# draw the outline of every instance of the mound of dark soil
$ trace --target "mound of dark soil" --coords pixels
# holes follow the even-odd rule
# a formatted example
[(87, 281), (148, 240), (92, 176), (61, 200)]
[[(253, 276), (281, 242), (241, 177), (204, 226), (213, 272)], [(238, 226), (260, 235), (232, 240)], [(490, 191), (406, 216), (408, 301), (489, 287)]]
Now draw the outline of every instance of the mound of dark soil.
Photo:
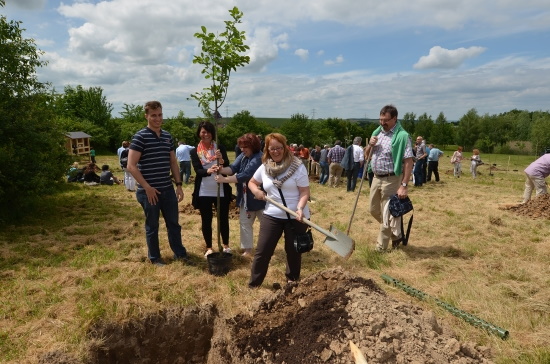
[(550, 194), (542, 194), (529, 201), (525, 203), (516, 205), (500, 207), (501, 209), (506, 210), (512, 211), (521, 216), (525, 216), (533, 218), (543, 218), (550, 219)]
[[(339, 268), (318, 273), (298, 283), (291, 284), (264, 299), (249, 313), (230, 318), (220, 317), (215, 306), (188, 309), (175, 308), (153, 313), (139, 321), (120, 323), (107, 323), (95, 325), (88, 334), (90, 350), (86, 364), (147, 363), (170, 364), (179, 363), (202, 364), (247, 364), (354, 363), (350, 349), (350, 340), (357, 346), (370, 364), (387, 363), (405, 364), (444, 363), (464, 364), (475, 363), (491, 363), (489, 349), (458, 341), (449, 329), (439, 324), (434, 313), (410, 304), (398, 301), (386, 295), (373, 281), (353, 276)], [(67, 354), (56, 351), (45, 354), (38, 362), (42, 364), (84, 364)]]
[(250, 315), (243, 314), (228, 320), (218, 320), (212, 343), (208, 363), (278, 363), (352, 363), (349, 341), (353, 341), (363, 353), (369, 363), (491, 363), (489, 349), (469, 343), (459, 343), (450, 332), (439, 325), (433, 312), (425, 311), (418, 307), (397, 301), (387, 296), (373, 281), (351, 276), (340, 269), (333, 269), (316, 274), (297, 284), (292, 284), (262, 301)]

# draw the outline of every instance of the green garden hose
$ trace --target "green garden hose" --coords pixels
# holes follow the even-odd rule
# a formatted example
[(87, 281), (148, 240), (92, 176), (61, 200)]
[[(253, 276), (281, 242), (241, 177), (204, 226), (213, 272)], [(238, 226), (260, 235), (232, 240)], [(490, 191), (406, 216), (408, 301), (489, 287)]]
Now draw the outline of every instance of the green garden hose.
[(380, 275), (384, 281), (389, 284), (393, 284), (404, 291), (408, 294), (422, 300), (430, 299), (435, 301), (437, 305), (445, 309), (451, 313), (476, 327), (479, 327), (489, 332), (498, 336), (502, 339), (506, 339), (509, 335), (509, 331), (487, 322), (473, 315), (459, 309), (445, 302), (431, 296), (426, 293), (421, 291), (385, 274)]

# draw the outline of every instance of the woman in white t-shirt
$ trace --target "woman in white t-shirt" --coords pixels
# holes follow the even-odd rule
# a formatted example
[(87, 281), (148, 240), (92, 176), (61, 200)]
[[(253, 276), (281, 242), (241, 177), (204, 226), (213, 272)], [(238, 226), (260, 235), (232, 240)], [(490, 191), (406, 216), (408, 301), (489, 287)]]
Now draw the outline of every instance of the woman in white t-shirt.
[(275, 201), (286, 206), (297, 213), (298, 217), (291, 216), (271, 203), (267, 202), (261, 221), (256, 251), (252, 265), (249, 287), (254, 288), (261, 285), (267, 273), (270, 260), (283, 233), (287, 260), (286, 273), (287, 282), (297, 281), (300, 277), (301, 263), (301, 255), (294, 247), (294, 238), (296, 233), (304, 233), (309, 226), (301, 222), (302, 218), (309, 218), (310, 214), (307, 204), (310, 195), (309, 182), (307, 171), (300, 159), (294, 156), (288, 147), (286, 137), (278, 133), (273, 133), (266, 136), (265, 141), (265, 152), (262, 158), (263, 163), (256, 171), (247, 186), (257, 200), (265, 200), (266, 195)]
[[(221, 166), (228, 166), (229, 162), (226, 150), (222, 145), (216, 145), (215, 141), (216, 131), (215, 126), (207, 120), (199, 124), (196, 135), (200, 140), (198, 146), (190, 151), (191, 161), (196, 174), (193, 194), (192, 195), (192, 204), (194, 208), (199, 209), (201, 217), (201, 229), (206, 246), (205, 257), (213, 253), (212, 244), (212, 228), (213, 214), (212, 207), (217, 205), (218, 184), (215, 179), (217, 168), (217, 162)], [(227, 183), (220, 184), (220, 208), (219, 229), (223, 244), (223, 251), (227, 253), (232, 253), (229, 244), (229, 209), (232, 193), (231, 185)]]

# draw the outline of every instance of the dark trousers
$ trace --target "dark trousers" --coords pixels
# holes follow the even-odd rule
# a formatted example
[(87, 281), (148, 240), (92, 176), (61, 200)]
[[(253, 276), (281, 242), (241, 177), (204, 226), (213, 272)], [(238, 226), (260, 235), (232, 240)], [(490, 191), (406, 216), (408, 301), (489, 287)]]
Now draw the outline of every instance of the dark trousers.
[[(180, 166), (180, 181), (181, 181), (187, 184), (191, 175), (191, 161), (181, 161), (179, 162)], [(185, 174), (185, 179), (184, 181), (183, 176)]]
[(424, 171), (424, 167), (426, 163), (426, 159), (419, 159), (421, 160), (417, 160), (414, 166), (413, 172), (414, 178), (414, 185), (417, 186), (421, 186), (424, 182), (425, 178)]
[[(207, 248), (212, 248), (212, 235), (213, 207), (217, 207), (217, 197), (198, 197), (199, 210), (200, 212), (202, 225), (201, 226), (203, 236)], [(219, 228), (221, 235), (222, 241), (224, 245), (229, 245), (229, 207), (230, 201), (229, 197), (220, 197), (220, 224)]]
[(357, 179), (358, 173), (360, 167), (360, 163), (358, 162), (354, 162), (353, 169), (349, 170), (346, 170), (347, 184), (347, 191), (354, 191), (356, 186)]
[(427, 181), (431, 181), (432, 171), (436, 179), (434, 180), (437, 182), (439, 182), (440, 178), (439, 179), (438, 165), (438, 161), (428, 161), (428, 170)]
[(153, 205), (149, 203), (146, 193), (144, 189), (138, 189), (136, 195), (138, 201), (142, 207), (146, 218), (145, 223), (146, 240), (148, 248), (148, 258), (153, 262), (161, 258), (158, 234), (160, 213), (162, 213), (166, 225), (169, 243), (171, 248), (174, 253), (175, 257), (184, 257), (188, 254), (182, 243), (181, 232), (181, 227), (178, 220), (178, 203), (174, 188), (169, 188), (160, 192), (157, 203)]
[(301, 265), (301, 254), (297, 252), (294, 246), (294, 241), (295, 233), (304, 233), (307, 229), (307, 225), (299, 222), (294, 219), (289, 220), (276, 218), (264, 214), (261, 219), (257, 246), (251, 269), (251, 275), (249, 283), (249, 287), (257, 287), (261, 285), (264, 280), (267, 273), (270, 260), (273, 255), (278, 242), (284, 232), (284, 245), (287, 261), (285, 276), (286, 275), (287, 280), (297, 281), (300, 277)]
[(427, 180), (427, 176), (428, 164), (427, 159), (425, 159), (422, 171), (423, 180), (424, 184)]

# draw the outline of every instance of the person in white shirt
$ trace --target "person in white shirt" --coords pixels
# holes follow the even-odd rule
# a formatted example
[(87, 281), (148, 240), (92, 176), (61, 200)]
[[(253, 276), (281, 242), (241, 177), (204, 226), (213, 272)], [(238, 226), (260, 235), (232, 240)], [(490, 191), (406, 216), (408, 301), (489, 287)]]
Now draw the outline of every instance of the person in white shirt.
[[(187, 184), (191, 175), (191, 159), (190, 152), (194, 147), (186, 144), (184, 141), (179, 141), (178, 146), (175, 152), (176, 153), (176, 157), (179, 163), (180, 171), (180, 180)], [(185, 173), (185, 179), (182, 177)]]
[(286, 205), (291, 211), (296, 211), (297, 217), (295, 218), (268, 201), (261, 219), (257, 247), (252, 265), (249, 283), (250, 288), (259, 287), (264, 280), (268, 270), (269, 263), (279, 240), (284, 232), (284, 247), (287, 261), (285, 274), (288, 282), (294, 282), (300, 278), (301, 264), (301, 253), (298, 253), (294, 246), (294, 239), (296, 235), (306, 232), (308, 226), (301, 222), (304, 217), (309, 219), (310, 213), (307, 203), (310, 195), (309, 180), (307, 170), (299, 158), (294, 156), (288, 147), (286, 137), (278, 133), (271, 133), (265, 138), (266, 148), (262, 160), (263, 164), (258, 168), (249, 182), (247, 186), (257, 200), (265, 200), (266, 195), (282, 205)]
[(361, 137), (358, 136), (354, 138), (352, 146), (352, 156), (349, 158), (353, 158), (352, 165), (352, 169), (346, 170), (347, 182), (347, 191), (353, 192), (355, 189), (358, 175), (358, 171), (363, 167), (364, 161), (364, 154), (363, 149), (360, 145), (362, 141)]

